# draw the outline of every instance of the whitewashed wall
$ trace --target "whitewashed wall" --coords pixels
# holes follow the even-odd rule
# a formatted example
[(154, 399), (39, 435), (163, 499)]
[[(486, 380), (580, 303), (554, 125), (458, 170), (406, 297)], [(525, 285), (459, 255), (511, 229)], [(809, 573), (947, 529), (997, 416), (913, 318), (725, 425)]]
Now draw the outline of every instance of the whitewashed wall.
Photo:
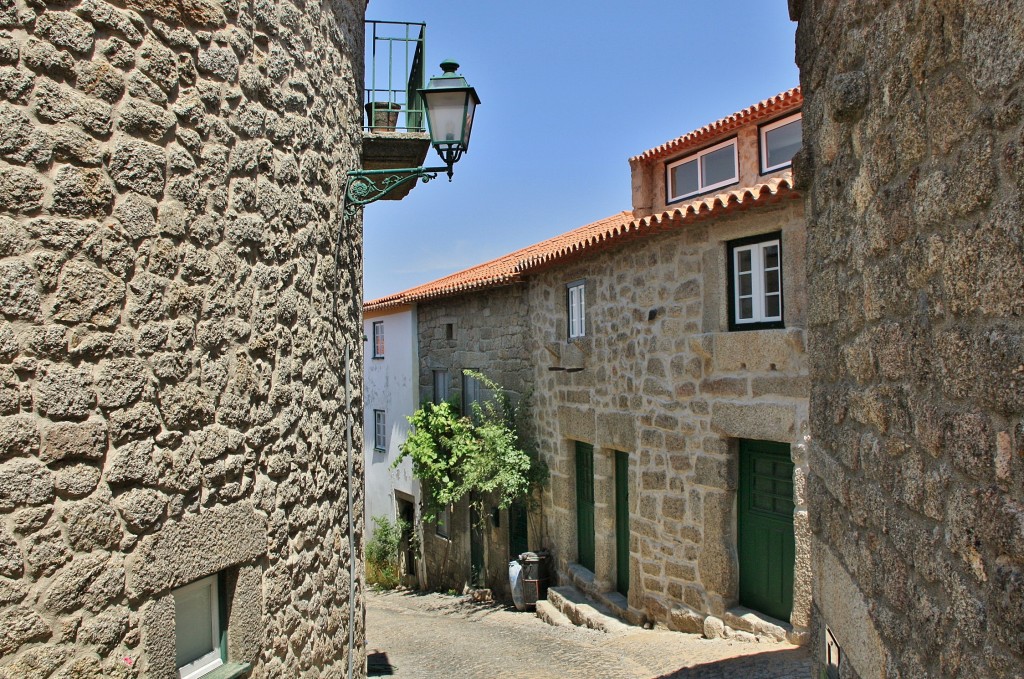
[[(416, 309), (409, 308), (395, 312), (380, 312), (366, 315), (364, 319), (365, 350), (364, 405), (364, 443), (367, 540), (372, 539), (374, 528), (372, 517), (383, 515), (393, 518), (396, 514), (395, 491), (403, 492), (415, 498), (417, 509), (419, 501), (419, 483), (413, 478), (411, 460), (406, 460), (397, 468), (392, 468), (392, 464), (400, 455), (400, 447), (407, 437), (410, 427), (407, 418), (418, 406), (418, 363), (416, 345)], [(374, 450), (374, 410), (384, 410), (386, 414), (387, 434), (385, 451)], [(372, 327), (374, 322), (383, 322), (385, 347), (383, 359), (373, 357), (373, 338)]]

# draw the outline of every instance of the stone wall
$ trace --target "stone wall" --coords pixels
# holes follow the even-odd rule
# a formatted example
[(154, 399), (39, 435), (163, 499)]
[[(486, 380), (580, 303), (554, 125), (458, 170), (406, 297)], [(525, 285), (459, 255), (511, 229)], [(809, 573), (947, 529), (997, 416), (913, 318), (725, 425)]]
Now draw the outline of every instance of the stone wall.
[[(780, 206), (757, 208), (741, 215), (694, 223), (531, 276), (529, 289), (530, 327), (536, 384), (535, 409), (540, 450), (551, 471), (550, 488), (544, 491), (545, 545), (552, 547), (563, 580), (577, 556), (574, 440), (595, 445), (596, 557), (594, 587), (602, 592), (615, 589), (614, 451), (629, 453), (630, 567), (629, 607), (634, 615), (687, 631), (702, 631), (705, 615), (722, 616), (737, 603), (736, 500), (739, 437), (790, 443), (796, 470), (797, 575), (791, 638), (800, 642), (809, 623), (810, 584), (808, 567), (807, 513), (802, 500), (802, 479), (806, 476), (807, 360), (805, 355), (804, 234), (801, 204), (791, 201)], [(726, 309), (726, 241), (782, 230), (785, 329), (728, 332)], [(566, 342), (566, 284), (586, 280), (586, 337)], [(578, 372), (549, 371), (550, 366), (584, 369)]]
[[(418, 304), (417, 312), (420, 388), (421, 400), (433, 400), (433, 370), (448, 370), (451, 383), (451, 395), (462, 397), (462, 370), (471, 369), (481, 372), (501, 385), (514, 401), (531, 395), (534, 374), (529, 352), (525, 344), (529, 318), (525, 285), (512, 285)], [(469, 505), (460, 505), (453, 508), (448, 540), (438, 536), (432, 526), (424, 527), (423, 548), (428, 586), (461, 589), (470, 579)], [(487, 518), (485, 531), (485, 582), (500, 598), (509, 596), (508, 573), (508, 511), (499, 512), (499, 526)], [(538, 546), (531, 532), (530, 547)], [(525, 438), (532, 441), (532, 432), (528, 431)]]
[(792, 0), (791, 13), (798, 20), (797, 55), (804, 95), (804, 153), (797, 167), (807, 186), (812, 448), (808, 495), (814, 544), (816, 657), (824, 661), (825, 625), (841, 647), (840, 677), (990, 677), (1019, 675), (1024, 657), (1024, 426), (1022, 293), (1024, 289), (1024, 114), (1024, 20), (1014, 3), (922, 3)]
[[(351, 411), (360, 423), (360, 224), (344, 235), (338, 269), (333, 258), (342, 172), (358, 165), (364, 3), (354, 0), (321, 3), (218, 0), (0, 0), (0, 606), (0, 677), (175, 677), (173, 588), (213, 573), (223, 572), (230, 599), (229, 660), (252, 662), (255, 676), (342, 676), (348, 641), (348, 565), (361, 546), (348, 540), (347, 524), (363, 524), (358, 484), (353, 517), (347, 508), (343, 342), (352, 342)], [(357, 598), (355, 667), (362, 673), (362, 604)], [(341, 291), (335, 320), (331, 295), (336, 285)], [(356, 425), (353, 446), (361, 447), (361, 426)]]

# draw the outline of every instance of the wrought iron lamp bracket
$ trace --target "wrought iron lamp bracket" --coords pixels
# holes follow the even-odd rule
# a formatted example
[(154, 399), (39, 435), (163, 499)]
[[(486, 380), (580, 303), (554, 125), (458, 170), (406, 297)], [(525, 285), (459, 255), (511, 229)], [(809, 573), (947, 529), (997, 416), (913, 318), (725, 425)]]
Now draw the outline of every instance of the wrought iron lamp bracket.
[(425, 167), (372, 170), (352, 170), (347, 172), (347, 180), (345, 190), (345, 218), (349, 217), (362, 207), (384, 197), (399, 186), (420, 180), (425, 183), (437, 177), (438, 173), (446, 172), (451, 182), (453, 168), (451, 164), (443, 167)]

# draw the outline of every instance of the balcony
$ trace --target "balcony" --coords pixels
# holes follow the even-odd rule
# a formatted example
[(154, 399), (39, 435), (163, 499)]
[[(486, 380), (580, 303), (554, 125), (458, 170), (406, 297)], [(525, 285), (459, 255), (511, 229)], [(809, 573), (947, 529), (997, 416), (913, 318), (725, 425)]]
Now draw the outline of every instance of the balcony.
[[(425, 107), (418, 90), (425, 85), (424, 58), (425, 24), (415, 23), (366, 20), (366, 75), (364, 107), (366, 115), (363, 132), (362, 165), (367, 170), (417, 167), (423, 164), (430, 145), (425, 125)], [(401, 200), (417, 183), (411, 182), (390, 192), (384, 200)]]

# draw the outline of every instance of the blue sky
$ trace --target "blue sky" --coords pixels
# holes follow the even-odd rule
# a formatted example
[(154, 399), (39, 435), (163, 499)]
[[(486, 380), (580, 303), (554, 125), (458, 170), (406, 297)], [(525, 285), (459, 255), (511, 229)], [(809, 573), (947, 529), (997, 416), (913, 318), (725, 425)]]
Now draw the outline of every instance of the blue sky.
[[(683, 0), (596, 3), (571, 0), (496, 2), (461, 0), (370, 0), (366, 19), (427, 22), (426, 58), (428, 76), (439, 74), (438, 62), (453, 57), (480, 97), (469, 153), (456, 165), (453, 183), (443, 176), (418, 186), (402, 201), (379, 201), (364, 211), (365, 300), (399, 292), (632, 207), (628, 158), (798, 84), (794, 55), (795, 24), (789, 21), (786, 0), (750, 0), (718, 2)], [(426, 163), (441, 164), (432, 149)]]

